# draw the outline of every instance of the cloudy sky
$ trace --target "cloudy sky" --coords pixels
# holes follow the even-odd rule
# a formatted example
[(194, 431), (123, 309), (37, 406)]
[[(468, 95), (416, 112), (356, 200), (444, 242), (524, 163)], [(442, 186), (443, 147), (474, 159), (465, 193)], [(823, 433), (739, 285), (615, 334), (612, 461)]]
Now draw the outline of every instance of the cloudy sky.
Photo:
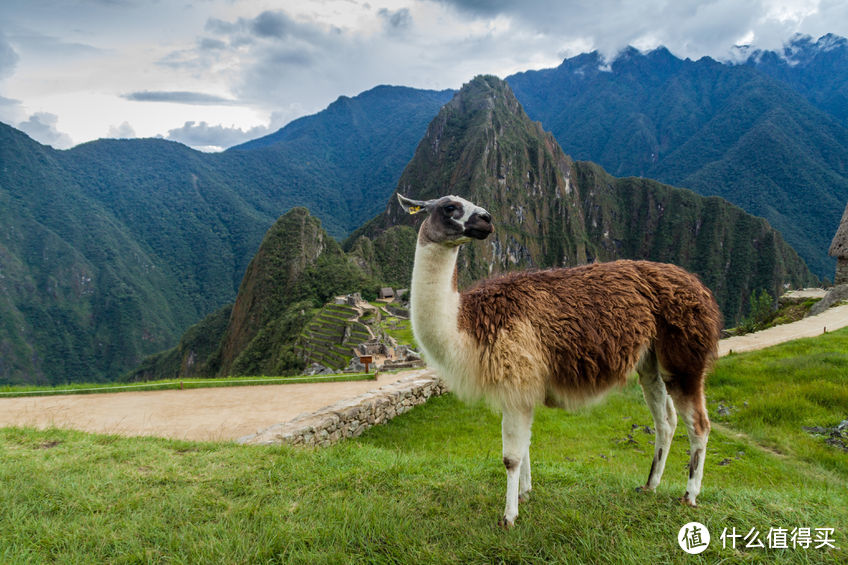
[(504, 77), (518, 71), (556, 66), (564, 58), (596, 49), (609, 58), (629, 44), (645, 51), (663, 44), (679, 57), (728, 59), (734, 45), (751, 44), (759, 48), (778, 49), (797, 32), (817, 38), (828, 32), (848, 37), (848, 1), (839, 0), (275, 0), (0, 0), (0, 121), (21, 129), (38, 141), (61, 148), (103, 137), (164, 137), (208, 150), (227, 147), (274, 131), (292, 119), (321, 110), (340, 95), (352, 96), (381, 83), (436, 89), (457, 88), (476, 74), (489, 73)]

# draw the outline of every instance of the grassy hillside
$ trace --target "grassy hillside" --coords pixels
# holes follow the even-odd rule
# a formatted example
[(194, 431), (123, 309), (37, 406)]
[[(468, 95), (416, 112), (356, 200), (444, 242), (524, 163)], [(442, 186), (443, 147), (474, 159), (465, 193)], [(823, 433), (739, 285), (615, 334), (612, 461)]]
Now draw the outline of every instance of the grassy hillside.
[[(654, 495), (635, 492), (648, 474), (652, 436), (643, 429), (653, 424), (638, 387), (632, 383), (599, 405), (573, 413), (539, 408), (532, 447), (534, 490), (511, 532), (500, 531), (495, 525), (503, 503), (505, 476), (501, 460), (499, 418), (486, 408), (461, 404), (451, 395), (439, 398), (355, 439), (321, 450), (124, 438), (63, 431), (0, 430), (0, 529), (0, 557), (5, 562), (140, 562), (315, 563), (338, 562), (491, 563), (495, 562), (630, 563), (712, 562), (735, 563), (844, 563), (848, 557), (848, 455), (802, 427), (833, 426), (846, 417), (848, 372), (848, 330), (720, 360), (707, 386), (708, 406), (715, 423), (707, 452), (704, 485), (697, 510), (677, 502), (686, 484), (687, 443), (682, 425), (677, 430), (663, 482)], [(768, 549), (768, 528), (804, 528), (834, 528), (831, 538), (838, 549), (820, 548)], [(708, 526), (714, 541), (700, 558), (686, 556), (677, 545), (678, 530), (691, 520)], [(766, 548), (723, 547), (719, 536), (726, 527), (744, 535), (755, 527)]]

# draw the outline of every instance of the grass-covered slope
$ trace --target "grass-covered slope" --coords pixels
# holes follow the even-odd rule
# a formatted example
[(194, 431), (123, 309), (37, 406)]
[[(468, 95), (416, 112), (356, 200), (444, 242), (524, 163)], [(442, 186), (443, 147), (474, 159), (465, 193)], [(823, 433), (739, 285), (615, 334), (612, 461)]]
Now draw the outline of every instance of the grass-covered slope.
[[(355, 439), (321, 450), (124, 438), (63, 431), (0, 430), (0, 529), (3, 533), (0, 554), (4, 562), (213, 562), (324, 563), (328, 562), (427, 563), (557, 562), (566, 563), (679, 563), (697, 560), (683, 553), (676, 542), (679, 529), (690, 520), (707, 525), (714, 541), (699, 559), (711, 563), (844, 563), (848, 555), (848, 455), (803, 430), (803, 426), (831, 426), (844, 419), (848, 384), (848, 330), (720, 360), (706, 387), (713, 428), (706, 458), (703, 490), (696, 510), (677, 501), (686, 485), (687, 442), (682, 424), (677, 428), (663, 482), (654, 494), (637, 493), (634, 488), (646, 479), (652, 451), (651, 416), (634, 382), (596, 406), (573, 413), (540, 407), (535, 418), (532, 452), (534, 489), (513, 530), (505, 532), (495, 526), (503, 505), (505, 478), (501, 456), (499, 418), (485, 407), (463, 405), (451, 395), (438, 398)], [(768, 528), (806, 528), (833, 528), (832, 541), (840, 549), (814, 548), (768, 549)], [(722, 547), (723, 528), (745, 535), (754, 527), (766, 548)], [(728, 416), (717, 416), (719, 405), (731, 408)]]

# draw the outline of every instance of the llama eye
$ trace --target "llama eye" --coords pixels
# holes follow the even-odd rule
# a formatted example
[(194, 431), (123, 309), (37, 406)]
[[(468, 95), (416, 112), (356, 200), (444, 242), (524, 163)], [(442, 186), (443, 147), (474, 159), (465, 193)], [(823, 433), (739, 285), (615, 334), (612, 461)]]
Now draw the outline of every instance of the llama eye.
[(452, 214), (458, 208), (454, 205), (448, 205), (444, 207), (444, 209), (447, 213)]

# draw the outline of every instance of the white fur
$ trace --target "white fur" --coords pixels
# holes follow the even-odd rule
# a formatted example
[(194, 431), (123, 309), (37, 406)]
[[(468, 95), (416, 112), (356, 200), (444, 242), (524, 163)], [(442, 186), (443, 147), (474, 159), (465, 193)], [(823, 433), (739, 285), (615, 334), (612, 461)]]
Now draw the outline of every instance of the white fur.
[(472, 359), (477, 348), (467, 334), (460, 332), (458, 327), (459, 295), (453, 288), (453, 269), (459, 247), (447, 247), (436, 244), (420, 245), (416, 247), (411, 288), (411, 314), (413, 331), (422, 353), (429, 364), (435, 368), (451, 390), (464, 400), (474, 400), (484, 396), (478, 386), (477, 361)]

